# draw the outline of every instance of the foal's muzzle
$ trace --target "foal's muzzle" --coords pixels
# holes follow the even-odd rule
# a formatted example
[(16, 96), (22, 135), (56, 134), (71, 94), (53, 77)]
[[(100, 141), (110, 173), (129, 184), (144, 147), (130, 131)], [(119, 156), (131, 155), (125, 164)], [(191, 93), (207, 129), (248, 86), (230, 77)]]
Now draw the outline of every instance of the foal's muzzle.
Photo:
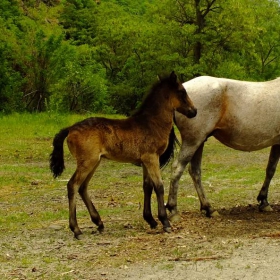
[(194, 107), (188, 109), (178, 108), (177, 107), (177, 111), (182, 114), (189, 118), (194, 118), (197, 114), (197, 109)]
[(195, 108), (191, 108), (193, 109), (189, 109), (186, 114), (186, 115), (188, 118), (192, 118), (196, 116), (197, 114), (197, 109)]

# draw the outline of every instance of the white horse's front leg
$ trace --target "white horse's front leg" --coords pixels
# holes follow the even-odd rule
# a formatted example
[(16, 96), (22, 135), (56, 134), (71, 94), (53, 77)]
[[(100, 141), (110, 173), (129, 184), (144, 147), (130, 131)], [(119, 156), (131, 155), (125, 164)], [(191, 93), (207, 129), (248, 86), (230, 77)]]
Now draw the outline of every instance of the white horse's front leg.
[(211, 217), (219, 214), (217, 213), (219, 212), (214, 211), (211, 206), (205, 194), (204, 189), (201, 182), (201, 167), (202, 155), (204, 146), (203, 142), (198, 149), (196, 151), (191, 160), (189, 167), (189, 173), (192, 179), (199, 198), (201, 207), (201, 211), (206, 211), (206, 215), (207, 217)]
[(258, 196), (257, 199), (260, 204), (259, 207), (260, 211), (272, 211), (272, 209), (268, 202), (267, 198), (268, 196), (268, 191), (270, 183), (274, 175), (279, 160), (280, 154), (280, 145), (275, 145), (271, 147), (271, 149), (270, 154), (266, 170), (266, 175), (265, 180)]
[(182, 146), (177, 159), (176, 158), (172, 166), (172, 172), (170, 185), (169, 190), (168, 201), (166, 205), (166, 207), (170, 212), (171, 214), (169, 219), (174, 220), (176, 215), (178, 214), (177, 209), (177, 197), (179, 185), (179, 181), (186, 167), (190, 160), (192, 155), (189, 154), (185, 152), (184, 145), (182, 145)]

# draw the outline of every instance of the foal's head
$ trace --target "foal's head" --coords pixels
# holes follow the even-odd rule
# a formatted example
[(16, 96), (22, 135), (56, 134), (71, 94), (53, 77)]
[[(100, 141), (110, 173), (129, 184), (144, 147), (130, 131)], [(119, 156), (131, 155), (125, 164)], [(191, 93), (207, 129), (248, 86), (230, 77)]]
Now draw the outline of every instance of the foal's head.
[(193, 103), (189, 97), (185, 89), (180, 81), (178, 81), (176, 74), (175, 75), (174, 70), (166, 80), (168, 88), (166, 92), (167, 97), (170, 99), (170, 102), (174, 110), (175, 110), (181, 113), (189, 118), (191, 118), (195, 117), (197, 113), (197, 109), (195, 108)]

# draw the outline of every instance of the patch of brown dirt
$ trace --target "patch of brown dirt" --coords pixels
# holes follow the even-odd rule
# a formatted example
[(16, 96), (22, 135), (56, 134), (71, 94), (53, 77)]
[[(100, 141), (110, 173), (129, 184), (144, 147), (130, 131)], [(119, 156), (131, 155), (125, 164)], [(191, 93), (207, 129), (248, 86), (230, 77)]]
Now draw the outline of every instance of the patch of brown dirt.
[[(280, 232), (279, 215), (280, 205), (272, 205), (274, 212), (259, 213), (257, 205), (245, 207), (241, 206), (230, 209), (219, 209), (220, 217), (208, 219), (199, 212), (181, 212), (181, 220), (174, 225), (172, 234), (163, 233), (162, 229), (152, 230), (148, 229), (141, 216), (133, 221), (126, 219), (125, 212), (121, 219), (106, 216), (104, 234), (89, 234), (96, 229), (85, 219), (80, 219), (81, 228), (84, 232), (83, 241), (74, 240), (68, 228), (68, 222), (64, 221), (35, 230), (21, 229), (17, 235), (11, 236), (7, 233), (1, 240), (1, 265), (0, 272), (4, 279), (106, 279), (160, 279), (164, 278), (175, 279), (256, 279), (276, 279), (278, 268), (277, 263), (279, 259)], [(260, 271), (265, 271), (265, 275)]]

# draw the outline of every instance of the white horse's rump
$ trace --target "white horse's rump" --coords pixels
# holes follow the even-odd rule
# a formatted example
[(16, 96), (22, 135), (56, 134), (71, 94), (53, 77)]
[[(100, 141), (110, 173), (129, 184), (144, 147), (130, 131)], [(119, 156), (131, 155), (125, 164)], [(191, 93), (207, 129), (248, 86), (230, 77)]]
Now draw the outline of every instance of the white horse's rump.
[(203, 76), (189, 81), (183, 84), (197, 108), (198, 113), (195, 119), (188, 119), (176, 111), (175, 117), (182, 139), (182, 145), (178, 157), (174, 162), (167, 207), (174, 215), (177, 211), (177, 200), (178, 182), (187, 164), (190, 162), (189, 171), (192, 178), (200, 200), (202, 210), (206, 210), (207, 215), (210, 217), (213, 211), (205, 195), (201, 182), (201, 159), (205, 140), (209, 137), (213, 136), (225, 145), (234, 149), (244, 151), (255, 151), (270, 146), (272, 147), (266, 173), (266, 177), (264, 183), (257, 199), (260, 203), (260, 209), (264, 210), (269, 208), (267, 197), (269, 185), (275, 171), (280, 155), (280, 78), (266, 82), (249, 82)]

